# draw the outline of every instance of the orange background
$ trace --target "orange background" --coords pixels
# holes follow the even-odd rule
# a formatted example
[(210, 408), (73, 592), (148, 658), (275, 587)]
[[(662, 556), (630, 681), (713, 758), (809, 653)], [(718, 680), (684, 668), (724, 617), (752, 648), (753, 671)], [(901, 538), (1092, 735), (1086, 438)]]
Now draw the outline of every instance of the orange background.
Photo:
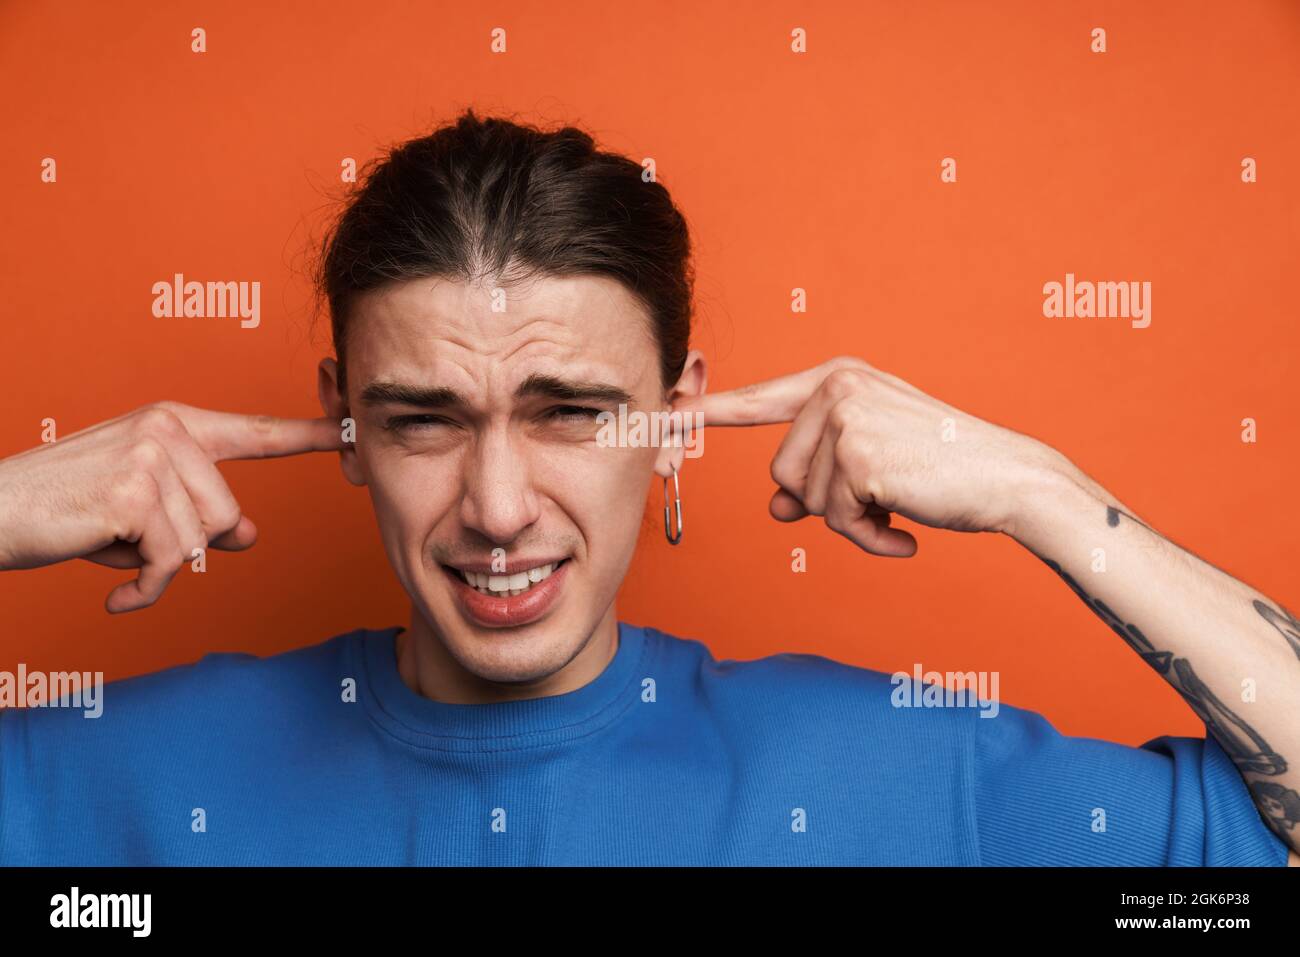
[[(158, 398), (241, 412), (317, 416), (313, 367), (328, 350), (327, 324), (317, 317), (305, 268), (342, 187), (338, 168), (473, 107), (542, 123), (575, 122), (635, 160), (649, 155), (694, 229), (699, 277), (697, 344), (711, 360), (711, 388), (726, 389), (852, 352), (958, 407), (1052, 443), (1167, 535), (1292, 608), (1300, 606), (1295, 297), (1300, 141), (1300, 5), (1293, 3), (705, 3), (7, 3), (0, 7), (0, 188), (5, 374), (0, 456), (35, 445), (48, 415), (64, 435)], [(869, 557), (813, 519), (787, 527), (768, 518), (768, 464), (784, 430), (715, 430), (682, 474), (686, 537), (678, 549), (663, 541), (657, 497), (620, 603), (620, 618), (706, 641), (719, 658), (806, 651), (877, 669), (1000, 670), (1002, 700), (1045, 713), (1063, 732), (1138, 743), (1161, 734), (1203, 734), (1195, 715), (1039, 561), (1009, 540), (917, 529), (920, 553), (906, 562)], [(154, 609), (112, 618), (102, 599), (125, 574), (85, 563), (0, 575), (0, 668), (101, 670), (114, 679), (230, 649), (274, 654), (354, 628), (406, 623), (408, 606), (386, 563), (365, 491), (346, 485), (332, 456), (222, 466), (262, 540), (247, 554), (212, 553), (206, 576), (182, 573)], [(236, 320), (153, 319), (151, 285), (178, 272), (189, 278), (262, 281), (262, 327), (243, 331)], [(1081, 280), (1151, 280), (1153, 321), (1044, 319), (1042, 285), (1071, 271)], [(489, 53), (490, 29), (508, 30), (508, 53)], [(1244, 416), (1259, 421), (1258, 445), (1239, 441)], [(940, 183), (942, 157), (958, 159), (958, 183)], [(1243, 156), (1258, 160), (1259, 183), (1239, 181)], [(808, 573), (790, 573), (790, 550), (808, 549)], [(809, 312), (791, 315), (793, 287), (808, 289)], [(808, 30), (808, 54), (788, 50), (793, 27)], [(1094, 26), (1108, 30), (1108, 53), (1089, 52)], [(58, 160), (58, 184), (40, 182), (44, 156)], [(208, 52), (190, 52), (192, 27), (207, 29)]]

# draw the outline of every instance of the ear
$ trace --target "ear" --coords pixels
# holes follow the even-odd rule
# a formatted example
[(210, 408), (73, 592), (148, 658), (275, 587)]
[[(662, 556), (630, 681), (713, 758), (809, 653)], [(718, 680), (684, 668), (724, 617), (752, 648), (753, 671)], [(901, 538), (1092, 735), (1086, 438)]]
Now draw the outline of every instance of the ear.
[[(674, 470), (680, 472), (684, 457), (698, 457), (703, 451), (703, 430), (694, 430), (689, 427), (693, 424), (693, 417), (688, 413), (682, 413), (686, 429), (684, 434), (673, 432), (677, 442), (666, 442), (660, 449), (656, 457), (654, 471), (663, 478), (672, 477)], [(683, 399), (699, 397), (705, 393), (707, 386), (707, 369), (703, 354), (698, 350), (690, 350), (679, 380), (667, 391), (665, 398), (670, 409)]]
[[(335, 360), (328, 357), (322, 360), (318, 368), (318, 396), (323, 411), (326, 416), (341, 423), (350, 414), (346, 398), (340, 391), (338, 383), (338, 368)], [(348, 449), (339, 451), (341, 468), (345, 478), (353, 485), (362, 486), (367, 484), (355, 448), (355, 440)], [(352, 433), (355, 435), (355, 424)]]

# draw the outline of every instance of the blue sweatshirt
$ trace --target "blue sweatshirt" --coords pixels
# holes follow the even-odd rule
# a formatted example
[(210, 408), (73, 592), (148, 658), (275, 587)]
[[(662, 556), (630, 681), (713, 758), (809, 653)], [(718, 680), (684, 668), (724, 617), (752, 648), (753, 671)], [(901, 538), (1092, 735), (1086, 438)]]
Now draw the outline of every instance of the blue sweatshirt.
[(891, 675), (805, 654), (781, 654), (751, 661), (716, 660), (700, 642), (620, 622), (617, 654), (596, 680), (568, 694), (506, 703), (458, 706), (425, 699), (404, 684), (395, 665), (395, 628), (347, 633), (316, 645), (270, 657), (215, 652), (194, 663), (106, 684), (97, 719), (79, 709), (52, 707), (0, 710), (0, 863), (7, 865), (1007, 865), (1285, 865), (1288, 849), (1265, 825), (1230, 759), (1212, 738), (1161, 737), (1138, 748), (1058, 734), (1043, 716), (1005, 705), (990, 719), (977, 707), (899, 707)]

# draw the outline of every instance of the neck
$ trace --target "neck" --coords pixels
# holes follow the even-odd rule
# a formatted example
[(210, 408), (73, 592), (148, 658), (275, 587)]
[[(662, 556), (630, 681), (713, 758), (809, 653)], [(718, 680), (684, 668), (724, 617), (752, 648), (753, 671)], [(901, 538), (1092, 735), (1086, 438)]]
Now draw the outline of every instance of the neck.
[(566, 664), (554, 672), (529, 681), (504, 683), (487, 680), (465, 669), (449, 651), (436, 629), (431, 626), (417, 608), (412, 607), (410, 628), (398, 634), (396, 641), (398, 672), (405, 684), (418, 694), (435, 701), (452, 704), (483, 704), (564, 694), (585, 686), (601, 674), (617, 652), (619, 639), (615, 606), (612, 602), (605, 614), (575, 656)]

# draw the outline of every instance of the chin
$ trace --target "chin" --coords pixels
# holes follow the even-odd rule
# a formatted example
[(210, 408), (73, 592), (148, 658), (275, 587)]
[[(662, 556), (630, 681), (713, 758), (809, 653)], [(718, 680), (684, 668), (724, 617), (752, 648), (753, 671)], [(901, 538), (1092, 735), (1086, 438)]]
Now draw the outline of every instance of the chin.
[(420, 568), (419, 587), (421, 611), (446, 651), (464, 671), (484, 681), (500, 684), (523, 685), (542, 682), (568, 666), (585, 646), (596, 624), (585, 611), (593, 606), (587, 564), (566, 551), (549, 553), (533, 552), (497, 572), (481, 561), (446, 564), (427, 562)]
[(477, 627), (463, 620), (441, 633), (447, 650), (466, 671), (485, 681), (507, 684), (531, 683), (546, 679), (566, 666), (581, 649), (585, 637), (576, 629), (545, 621), (509, 629), (488, 629)]

